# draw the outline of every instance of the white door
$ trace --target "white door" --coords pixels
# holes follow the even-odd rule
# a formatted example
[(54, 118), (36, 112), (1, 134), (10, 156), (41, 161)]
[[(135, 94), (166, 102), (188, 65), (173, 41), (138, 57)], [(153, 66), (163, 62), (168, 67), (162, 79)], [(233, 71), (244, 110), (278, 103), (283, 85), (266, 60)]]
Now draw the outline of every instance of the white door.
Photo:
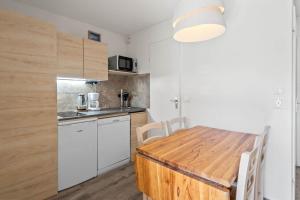
[(180, 102), (175, 102), (180, 100), (180, 60), (180, 51), (179, 44), (175, 42), (172, 38), (154, 43), (150, 45), (150, 110), (150, 116), (153, 121), (157, 121), (166, 120), (180, 116)]

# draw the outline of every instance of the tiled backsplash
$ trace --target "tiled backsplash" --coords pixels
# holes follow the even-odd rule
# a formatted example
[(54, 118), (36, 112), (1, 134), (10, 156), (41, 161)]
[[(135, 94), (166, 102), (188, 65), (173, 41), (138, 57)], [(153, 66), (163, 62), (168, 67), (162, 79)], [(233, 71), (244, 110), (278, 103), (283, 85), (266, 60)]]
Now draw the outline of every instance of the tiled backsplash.
[(118, 97), (118, 93), (119, 95), (121, 89), (128, 89), (128, 77), (124, 76), (116, 75), (109, 75), (108, 80), (109, 81), (106, 81), (100, 82), (100, 87), (98, 87), (98, 91), (96, 91), (100, 93), (100, 106), (104, 108), (120, 107), (120, 98)]
[(149, 108), (150, 106), (150, 78), (149, 74), (145, 75), (135, 76), (128, 78), (128, 91), (130, 94), (132, 98), (131, 101), (131, 105), (138, 107)]
[(78, 94), (82, 93), (86, 94), (90, 92), (96, 92), (100, 93), (100, 107), (105, 108), (120, 107), (120, 99), (118, 95), (121, 89), (127, 90), (130, 94), (132, 98), (130, 102), (132, 107), (140, 107), (149, 108), (150, 104), (150, 74), (147, 75), (131, 76), (109, 75), (109, 80), (107, 81), (100, 82), (96, 85), (87, 84), (85, 81), (65, 80), (57, 80), (57, 102), (58, 112), (69, 111), (75, 110), (77, 105), (77, 98)]

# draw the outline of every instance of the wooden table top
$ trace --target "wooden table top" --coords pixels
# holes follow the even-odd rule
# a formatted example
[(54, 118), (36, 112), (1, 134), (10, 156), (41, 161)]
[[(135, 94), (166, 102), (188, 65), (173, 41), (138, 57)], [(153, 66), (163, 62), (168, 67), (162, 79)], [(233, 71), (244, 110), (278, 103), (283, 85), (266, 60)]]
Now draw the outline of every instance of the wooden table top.
[(171, 136), (155, 141), (137, 148), (138, 153), (157, 161), (164, 165), (169, 166), (173, 169), (201, 179), (203, 179), (218, 185), (230, 188), (236, 179), (238, 174), (239, 165), (241, 154), (244, 152), (252, 150), (255, 140), (255, 135), (212, 128), (199, 126), (193, 128), (179, 131)]

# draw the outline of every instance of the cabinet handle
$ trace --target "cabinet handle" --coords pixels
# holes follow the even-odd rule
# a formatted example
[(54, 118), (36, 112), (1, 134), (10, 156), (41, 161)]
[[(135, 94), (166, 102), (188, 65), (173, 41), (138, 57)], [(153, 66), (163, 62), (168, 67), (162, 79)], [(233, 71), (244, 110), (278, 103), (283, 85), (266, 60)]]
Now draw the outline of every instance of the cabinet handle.
[(117, 120), (113, 120), (113, 123), (119, 122), (121, 120), (115, 119)]
[(77, 130), (78, 133), (83, 132), (83, 130)]

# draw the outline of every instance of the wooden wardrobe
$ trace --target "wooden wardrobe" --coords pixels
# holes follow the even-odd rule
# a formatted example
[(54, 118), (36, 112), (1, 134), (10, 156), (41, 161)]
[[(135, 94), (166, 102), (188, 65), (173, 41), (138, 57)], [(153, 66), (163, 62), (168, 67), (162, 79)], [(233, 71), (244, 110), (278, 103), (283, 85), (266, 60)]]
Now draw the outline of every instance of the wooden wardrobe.
[(57, 32), (54, 26), (30, 17), (26, 17), (22, 15), (6, 11), (0, 11), (0, 199), (11, 200), (25, 199), (32, 200), (39, 200), (44, 199), (57, 193), (57, 135), (56, 94), (57, 38), (56, 40)]

